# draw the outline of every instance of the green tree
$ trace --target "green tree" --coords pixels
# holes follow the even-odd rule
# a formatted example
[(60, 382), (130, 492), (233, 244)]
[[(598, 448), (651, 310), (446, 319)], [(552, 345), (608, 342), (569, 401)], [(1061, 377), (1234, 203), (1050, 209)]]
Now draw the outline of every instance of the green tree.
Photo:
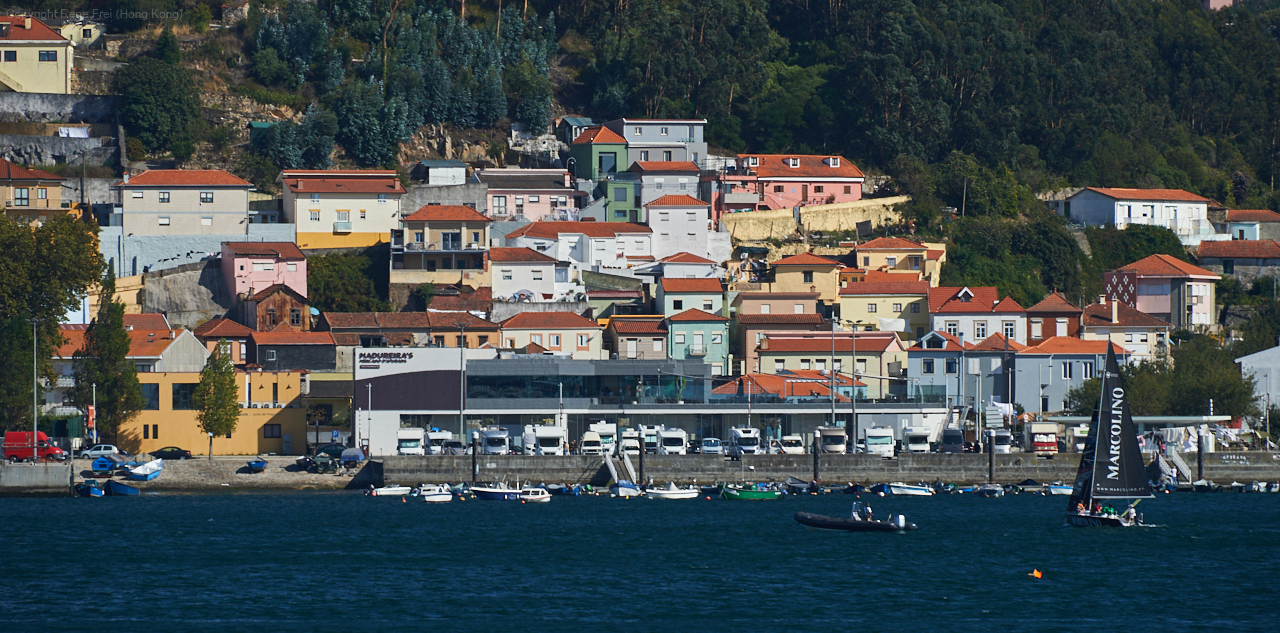
[(150, 150), (168, 150), (177, 142), (196, 138), (200, 123), (200, 103), (198, 95), (187, 71), (180, 67), (155, 58), (142, 58), (116, 71), (113, 81), (113, 92), (120, 95), (121, 105), (119, 109), (120, 119), (129, 135), (138, 139)]
[(98, 316), (90, 324), (84, 336), (84, 346), (73, 354), (75, 384), (72, 390), (72, 399), (78, 408), (85, 409), (95, 401), (94, 385), (96, 385), (97, 427), (102, 436), (110, 436), (115, 444), (120, 444), (119, 431), (122, 426), (134, 418), (145, 406), (135, 364), (128, 358), (131, 345), (131, 339), (123, 324), (124, 305), (115, 298), (115, 277), (108, 272), (100, 287)]
[(222, 338), (215, 347), (214, 351), (208, 358), (200, 376), (200, 380), (192, 394), (192, 403), (197, 412), (197, 419), (199, 426), (209, 437), (209, 449), (208, 456), (211, 461), (213, 453), (213, 437), (220, 435), (230, 435), (235, 431), (240, 413), (239, 392), (229, 354), (229, 343)]
[(314, 306), (323, 311), (347, 312), (386, 311), (390, 309), (389, 304), (380, 298), (372, 274), (372, 259), (364, 255), (341, 253), (312, 258), (308, 263), (308, 286), (309, 298)]
[(178, 40), (171, 27), (166, 26), (157, 40), (156, 46), (153, 53), (156, 58), (168, 64), (175, 66), (181, 62), (182, 58), (181, 49)]

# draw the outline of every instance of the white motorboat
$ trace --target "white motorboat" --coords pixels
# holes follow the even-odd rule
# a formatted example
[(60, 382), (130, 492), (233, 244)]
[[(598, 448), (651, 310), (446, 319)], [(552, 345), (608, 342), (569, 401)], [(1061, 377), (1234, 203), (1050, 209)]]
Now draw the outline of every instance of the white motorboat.
[(682, 488), (677, 487), (673, 482), (668, 482), (665, 488), (652, 488), (647, 491), (647, 496), (654, 499), (696, 499), (700, 494), (700, 489), (696, 487)]
[(626, 497), (641, 496), (645, 494), (640, 488), (630, 481), (624, 480), (609, 486), (610, 495), (614, 497)]
[(388, 485), (381, 488), (372, 488), (366, 493), (370, 496), (407, 496), (411, 491), (411, 487), (400, 485)]
[(450, 487), (446, 485), (423, 485), (415, 490), (415, 494), (425, 502), (431, 503), (446, 502), (452, 501), (453, 497), (452, 491)]
[(1072, 494), (1074, 489), (1073, 485), (1064, 484), (1061, 482), (1054, 482), (1045, 486), (1046, 492), (1050, 495), (1057, 495), (1068, 496)]
[(935, 492), (930, 485), (916, 485), (906, 484), (902, 482), (893, 482), (888, 484), (889, 489), (894, 496), (933, 496)]
[(526, 487), (521, 489), (520, 494), (520, 501), (532, 503), (546, 503), (550, 502), (552, 496), (550, 492), (544, 488), (538, 487)]

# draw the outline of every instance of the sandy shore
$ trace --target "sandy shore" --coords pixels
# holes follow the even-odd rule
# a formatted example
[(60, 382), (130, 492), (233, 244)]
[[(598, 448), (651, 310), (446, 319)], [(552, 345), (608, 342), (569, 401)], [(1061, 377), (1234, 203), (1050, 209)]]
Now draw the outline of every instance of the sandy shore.
[[(267, 457), (268, 466), (262, 473), (250, 473), (246, 465), (250, 458), (245, 456), (216, 456), (211, 460), (205, 457), (166, 461), (164, 470), (157, 478), (149, 482), (129, 481), (122, 477), (114, 477), (118, 481), (145, 490), (189, 490), (194, 491), (252, 489), (306, 490), (310, 489), (325, 490), (350, 488), (357, 471), (322, 474), (311, 473), (297, 469), (295, 456)], [(81, 481), (91, 474), (91, 460), (77, 459), (72, 466), (76, 481)]]

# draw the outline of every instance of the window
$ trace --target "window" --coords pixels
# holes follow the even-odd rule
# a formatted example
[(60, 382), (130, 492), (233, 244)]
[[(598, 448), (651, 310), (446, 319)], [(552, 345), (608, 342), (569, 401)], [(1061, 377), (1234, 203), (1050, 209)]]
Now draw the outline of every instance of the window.
[(935, 363), (934, 359), (922, 359), (922, 374), (933, 374), (935, 371)]
[(1068, 362), (1064, 362), (1062, 365), (1062, 380), (1071, 380), (1073, 376), (1073, 367), (1072, 363)]
[(5, 50), (4, 53), (4, 62), (17, 62), (17, 51), (13, 50)]
[(264, 424), (263, 428), (264, 434), (264, 438), (281, 438), (281, 424)]
[(801, 359), (800, 364), (801, 370), (810, 370), (810, 359)]
[(1011, 321), (1004, 321), (1002, 324), (1003, 334), (1006, 339), (1014, 339), (1016, 336), (1016, 331), (1015, 322)]
[(668, 162), (672, 161), (672, 152), (670, 151), (663, 151), (662, 156), (663, 154), (663, 161)]
[(954, 358), (947, 358), (945, 361), (945, 374), (956, 374), (958, 369), (958, 359)]
[(310, 212), (310, 220), (319, 222), (320, 218), (320, 212), (314, 210)]
[(862, 265), (865, 267), (869, 267), (870, 265), (870, 258), (869, 256), (865, 256), (861, 259), (863, 259)]
[(956, 336), (958, 333), (958, 322), (950, 321), (945, 323), (945, 332), (952, 336)]
[(1132, 343), (1133, 341), (1134, 334), (1132, 333), (1125, 333), (1125, 342), (1128, 343)]
[(197, 383), (174, 383), (172, 386), (172, 410), (189, 410), (193, 409), (192, 399)]
[(383, 193), (379, 193), (381, 194), (378, 194), (378, 204), (385, 204), (387, 201), (387, 194)]
[(169, 216), (159, 216), (158, 221), (159, 225), (164, 226), (168, 226), (172, 223)]
[(627, 201), (628, 197), (628, 189), (625, 187), (615, 187), (613, 194), (613, 200), (617, 202), (623, 202)]
[(1057, 318), (1056, 321), (1056, 336), (1064, 337), (1068, 335), (1068, 320), (1065, 318)]
[(361, 210), (360, 209), (359, 214), (360, 219), (366, 219), (366, 210)]
[(698, 221), (697, 212), (693, 211), (689, 211), (687, 214), (687, 220), (693, 222)]
[(794, 304), (793, 309), (793, 314), (804, 314), (804, 304)]
[(291, 263), (287, 263), (287, 271), (290, 272), (296, 272), (297, 270), (297, 264), (295, 263), (289, 262)]
[(877, 311), (877, 304), (873, 303), (868, 303), (867, 306), (867, 312), (870, 313), (876, 313)]
[(349, 211), (337, 211), (337, 222), (350, 222), (350, 215)]
[(1031, 330), (1030, 333), (1030, 338), (1033, 339), (1038, 340), (1042, 338), (1042, 319), (1036, 318), (1038, 319), (1032, 319), (1030, 325)]
[(688, 180), (685, 178), (678, 179), (679, 186), (679, 190), (683, 191), (687, 190)]
[(892, 304), (892, 311), (896, 313), (901, 313), (902, 311), (902, 304), (900, 303), (896, 303)]
[(532, 279), (535, 281), (543, 281), (543, 271), (541, 269), (532, 271)]
[(682, 331), (674, 334), (674, 344), (685, 344), (685, 335)]
[(143, 426), (142, 424), (143, 434), (143, 439), (150, 439), (149, 434), (149, 425), (144, 424)]
[(918, 303), (912, 303), (910, 306), (910, 312), (913, 313), (919, 313), (920, 309), (920, 304)]
[(131, 193), (131, 197), (135, 199), (140, 199), (144, 197), (144, 192), (140, 190), (133, 190)]
[(507, 201), (506, 196), (494, 196), (492, 200), (493, 201), (494, 213), (498, 215), (505, 215), (506, 213)]
[(515, 339), (513, 338), (508, 338), (505, 343), (505, 347), (510, 348), (514, 348), (515, 346)]
[(757, 332), (756, 335), (756, 344), (757, 346), (762, 342), (764, 338), (764, 334), (761, 332)]
[(159, 384), (140, 384), (140, 391), (143, 402), (142, 410), (159, 410)]
[(760, 309), (760, 314), (771, 314), (771, 304), (765, 303), (766, 304), (761, 304)]
[(528, 202), (532, 203), (536, 203), (540, 202), (540, 195), (529, 195), (528, 198)]
[(784, 187), (780, 185), (775, 185), (773, 188), (774, 193), (783, 193), (784, 191)]
[(638, 126), (636, 126), (633, 130), (633, 136), (641, 136), (642, 134), (642, 127)]
[(255, 271), (270, 271), (274, 270), (274, 262), (267, 261), (269, 262), (255, 262), (253, 266)]
[(290, 322), (291, 326), (302, 326), (302, 310), (294, 308), (296, 309), (290, 309)]
[(214, 200), (214, 193), (211, 191), (201, 191), (200, 194), (200, 203), (212, 203)]
[(531, 342), (535, 344), (541, 345), (543, 340), (542, 335), (540, 334), (532, 334), (530, 337)]
[(657, 352), (661, 352), (663, 348), (662, 343), (663, 339), (653, 339), (653, 351)]
[(640, 154), (640, 162), (645, 162), (649, 161), (649, 152), (647, 151), (641, 151)]
[(897, 264), (897, 258), (894, 256), (887, 256), (886, 259), (886, 265), (890, 268), (895, 268)]
[(589, 335), (585, 334), (578, 334), (578, 347), (587, 347), (589, 344)]
[(987, 325), (985, 321), (976, 321), (974, 324), (974, 329), (975, 341), (980, 341), (987, 338)]
[(710, 312), (713, 310), (713, 304), (711, 300), (704, 300), (702, 307), (703, 311)]
[(559, 347), (561, 344), (561, 336), (557, 334), (553, 334), (549, 336), (550, 340), (551, 347)]
[(814, 275), (813, 271), (803, 271), (802, 275), (803, 277), (803, 283), (813, 283), (814, 279)]
[(15, 206), (29, 206), (29, 188), (14, 188)]
[(672, 305), (674, 310), (683, 310), (683, 300), (673, 300)]
[(814, 186), (813, 191), (815, 193), (824, 193), (824, 186), (817, 185), (819, 186)]
[(663, 212), (659, 212), (659, 222), (669, 222), (669, 212), (661, 211)]
[(816, 364), (816, 369), (821, 372), (826, 370), (826, 359), (818, 359), (815, 364)]
[(57, 51), (38, 51), (38, 61), (43, 62), (56, 62), (58, 59), (58, 55)]
[(779, 373), (785, 370), (785, 361), (781, 359), (775, 359), (774, 364), (775, 364), (774, 369), (774, 373)]
[(711, 344), (722, 344), (723, 338), (723, 333), (713, 333), (711, 336)]
[(627, 215), (626, 210), (619, 209), (614, 211), (614, 218), (620, 218), (625, 219)]
[(787, 158), (786, 161), (789, 167), (798, 168), (800, 163), (800, 158)]
[(318, 206), (320, 202), (320, 197), (318, 193), (310, 193), (310, 201), (313, 206)]
[(1095, 373), (1094, 366), (1094, 362), (1082, 362), (1082, 378), (1086, 379), (1090, 379), (1094, 377)]
[(1234, 274), (1234, 260), (1230, 259), (1223, 259), (1222, 262), (1223, 273), (1229, 275)]
[(660, 135), (663, 136), (667, 136), (669, 128), (667, 127), (660, 127)]
[(267, 350), (265, 355), (267, 361), (274, 361), (277, 359), (276, 350), (272, 349)]
[(507, 281), (511, 281), (513, 277), (511, 269), (501, 269), (501, 276), (502, 280)]

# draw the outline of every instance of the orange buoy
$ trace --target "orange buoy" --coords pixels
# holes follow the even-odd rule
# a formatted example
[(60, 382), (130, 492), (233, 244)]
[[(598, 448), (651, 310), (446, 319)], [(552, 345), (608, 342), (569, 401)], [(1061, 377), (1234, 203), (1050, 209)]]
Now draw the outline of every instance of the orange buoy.
[(1028, 575), (1038, 579), (1042, 578), (1043, 575), (1042, 572), (1037, 569), (1033, 569), (1033, 570), (1034, 571), (1029, 574)]

